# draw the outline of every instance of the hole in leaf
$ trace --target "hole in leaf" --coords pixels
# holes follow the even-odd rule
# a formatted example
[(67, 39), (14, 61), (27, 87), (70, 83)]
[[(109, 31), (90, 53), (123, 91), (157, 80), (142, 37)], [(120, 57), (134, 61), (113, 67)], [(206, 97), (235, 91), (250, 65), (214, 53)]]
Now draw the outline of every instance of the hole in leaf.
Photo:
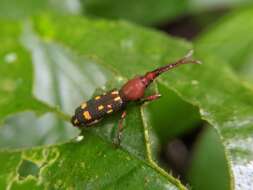
[(185, 184), (187, 184), (186, 174), (188, 170), (192, 160), (191, 160), (194, 149), (194, 145), (198, 142), (200, 134), (204, 131), (206, 127), (204, 123), (206, 122), (203, 122), (200, 126), (196, 127), (185, 133), (168, 141), (167, 143), (163, 144), (161, 149), (160, 156), (161, 162), (170, 172), (172, 169), (172, 173), (175, 177), (180, 176), (180, 180)]
[(159, 93), (161, 93), (163, 97), (149, 105), (149, 108), (151, 112), (151, 122), (154, 130), (159, 140), (161, 146), (161, 150), (158, 156), (159, 156), (160, 165), (169, 172), (176, 177), (180, 176), (180, 180), (184, 183), (187, 184), (185, 177), (189, 164), (191, 160), (191, 155), (193, 148), (193, 146), (197, 140), (199, 135), (203, 129), (206, 124), (201, 118), (199, 112), (198, 108), (186, 102), (174, 92), (170, 90), (162, 84), (158, 84)]
[(19, 178), (21, 180), (23, 180), (30, 175), (35, 177), (39, 177), (38, 176), (40, 169), (34, 162), (27, 160), (23, 160), (18, 170)]

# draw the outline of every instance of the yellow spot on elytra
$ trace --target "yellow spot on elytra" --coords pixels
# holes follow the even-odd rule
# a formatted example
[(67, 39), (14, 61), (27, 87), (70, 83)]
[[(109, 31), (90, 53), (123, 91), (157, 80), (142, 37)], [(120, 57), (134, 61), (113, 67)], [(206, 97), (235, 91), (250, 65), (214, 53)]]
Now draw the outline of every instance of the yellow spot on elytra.
[(101, 97), (100, 96), (96, 96), (95, 99), (96, 100), (100, 99)]
[(104, 106), (103, 105), (99, 105), (98, 108), (98, 110), (100, 110), (104, 109)]
[(85, 109), (87, 107), (87, 103), (86, 102), (82, 104), (81, 107), (83, 109)]
[(89, 112), (87, 111), (86, 110), (83, 114), (83, 115), (85, 119), (90, 120), (91, 118), (91, 116)]
[(114, 98), (114, 101), (120, 101), (122, 99), (118, 96)]
[(112, 105), (110, 104), (107, 105), (108, 108), (112, 108)]
[(113, 112), (113, 110), (111, 109), (106, 112), (109, 113)]
[(118, 91), (113, 91), (110, 93), (115, 95), (119, 93)]
[(74, 124), (78, 124), (79, 123), (77, 119), (75, 119), (74, 122)]

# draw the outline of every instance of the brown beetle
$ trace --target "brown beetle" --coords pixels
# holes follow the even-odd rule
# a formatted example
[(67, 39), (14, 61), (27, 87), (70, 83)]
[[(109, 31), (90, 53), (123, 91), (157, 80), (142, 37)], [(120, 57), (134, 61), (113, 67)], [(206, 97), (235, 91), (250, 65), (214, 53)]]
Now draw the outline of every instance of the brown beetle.
[(137, 76), (132, 79), (128, 81), (122, 86), (120, 90), (114, 89), (108, 92), (98, 96), (93, 97), (93, 98), (79, 106), (75, 111), (75, 113), (71, 120), (72, 124), (77, 127), (89, 127), (98, 122), (103, 118), (108, 115), (117, 112), (122, 111), (122, 115), (119, 124), (118, 134), (117, 136), (118, 142), (120, 142), (123, 125), (122, 126), (123, 121), (126, 116), (126, 111), (125, 111), (127, 103), (133, 101), (139, 101), (143, 102), (155, 100), (161, 96), (160, 94), (156, 94), (146, 97), (144, 95), (146, 89), (153, 81), (157, 77), (161, 74), (179, 65), (191, 63), (200, 64), (201, 62), (197, 60), (192, 59), (193, 50), (191, 50), (186, 56), (179, 60), (174, 63), (163, 66), (152, 71), (148, 72), (143, 76)]

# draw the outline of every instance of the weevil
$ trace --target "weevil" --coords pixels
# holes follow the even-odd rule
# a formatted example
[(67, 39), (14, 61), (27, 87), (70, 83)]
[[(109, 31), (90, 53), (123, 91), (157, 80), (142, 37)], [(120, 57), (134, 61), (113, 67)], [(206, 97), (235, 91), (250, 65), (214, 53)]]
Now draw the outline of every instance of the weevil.
[(88, 101), (83, 103), (75, 110), (75, 114), (71, 119), (71, 123), (75, 126), (80, 128), (83, 127), (90, 127), (97, 123), (102, 119), (107, 116), (116, 112), (122, 112), (121, 117), (118, 124), (117, 141), (120, 144), (123, 127), (123, 122), (126, 116), (126, 107), (129, 102), (135, 101), (143, 103), (148, 101), (152, 101), (157, 99), (162, 95), (156, 94), (150, 96), (144, 97), (145, 91), (150, 84), (161, 74), (180, 65), (189, 63), (200, 64), (201, 62), (192, 58), (193, 50), (190, 50), (188, 54), (174, 63), (163, 66), (149, 72), (142, 76), (136, 76), (128, 81), (119, 89), (114, 89), (103, 94), (94, 97)]

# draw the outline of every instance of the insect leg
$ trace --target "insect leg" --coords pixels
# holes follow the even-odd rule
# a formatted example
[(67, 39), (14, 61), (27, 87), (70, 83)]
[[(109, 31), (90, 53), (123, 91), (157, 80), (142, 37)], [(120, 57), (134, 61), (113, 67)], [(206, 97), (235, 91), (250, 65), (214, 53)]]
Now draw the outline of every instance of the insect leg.
[(123, 111), (122, 116), (121, 114), (121, 118), (118, 125), (117, 137), (117, 141), (114, 143), (118, 146), (119, 146), (121, 142), (121, 138), (123, 130), (123, 122), (127, 114), (126, 111)]
[(152, 101), (157, 99), (161, 97), (161, 95), (159, 94), (156, 94), (149, 96), (142, 99), (141, 98), (141, 103)]

